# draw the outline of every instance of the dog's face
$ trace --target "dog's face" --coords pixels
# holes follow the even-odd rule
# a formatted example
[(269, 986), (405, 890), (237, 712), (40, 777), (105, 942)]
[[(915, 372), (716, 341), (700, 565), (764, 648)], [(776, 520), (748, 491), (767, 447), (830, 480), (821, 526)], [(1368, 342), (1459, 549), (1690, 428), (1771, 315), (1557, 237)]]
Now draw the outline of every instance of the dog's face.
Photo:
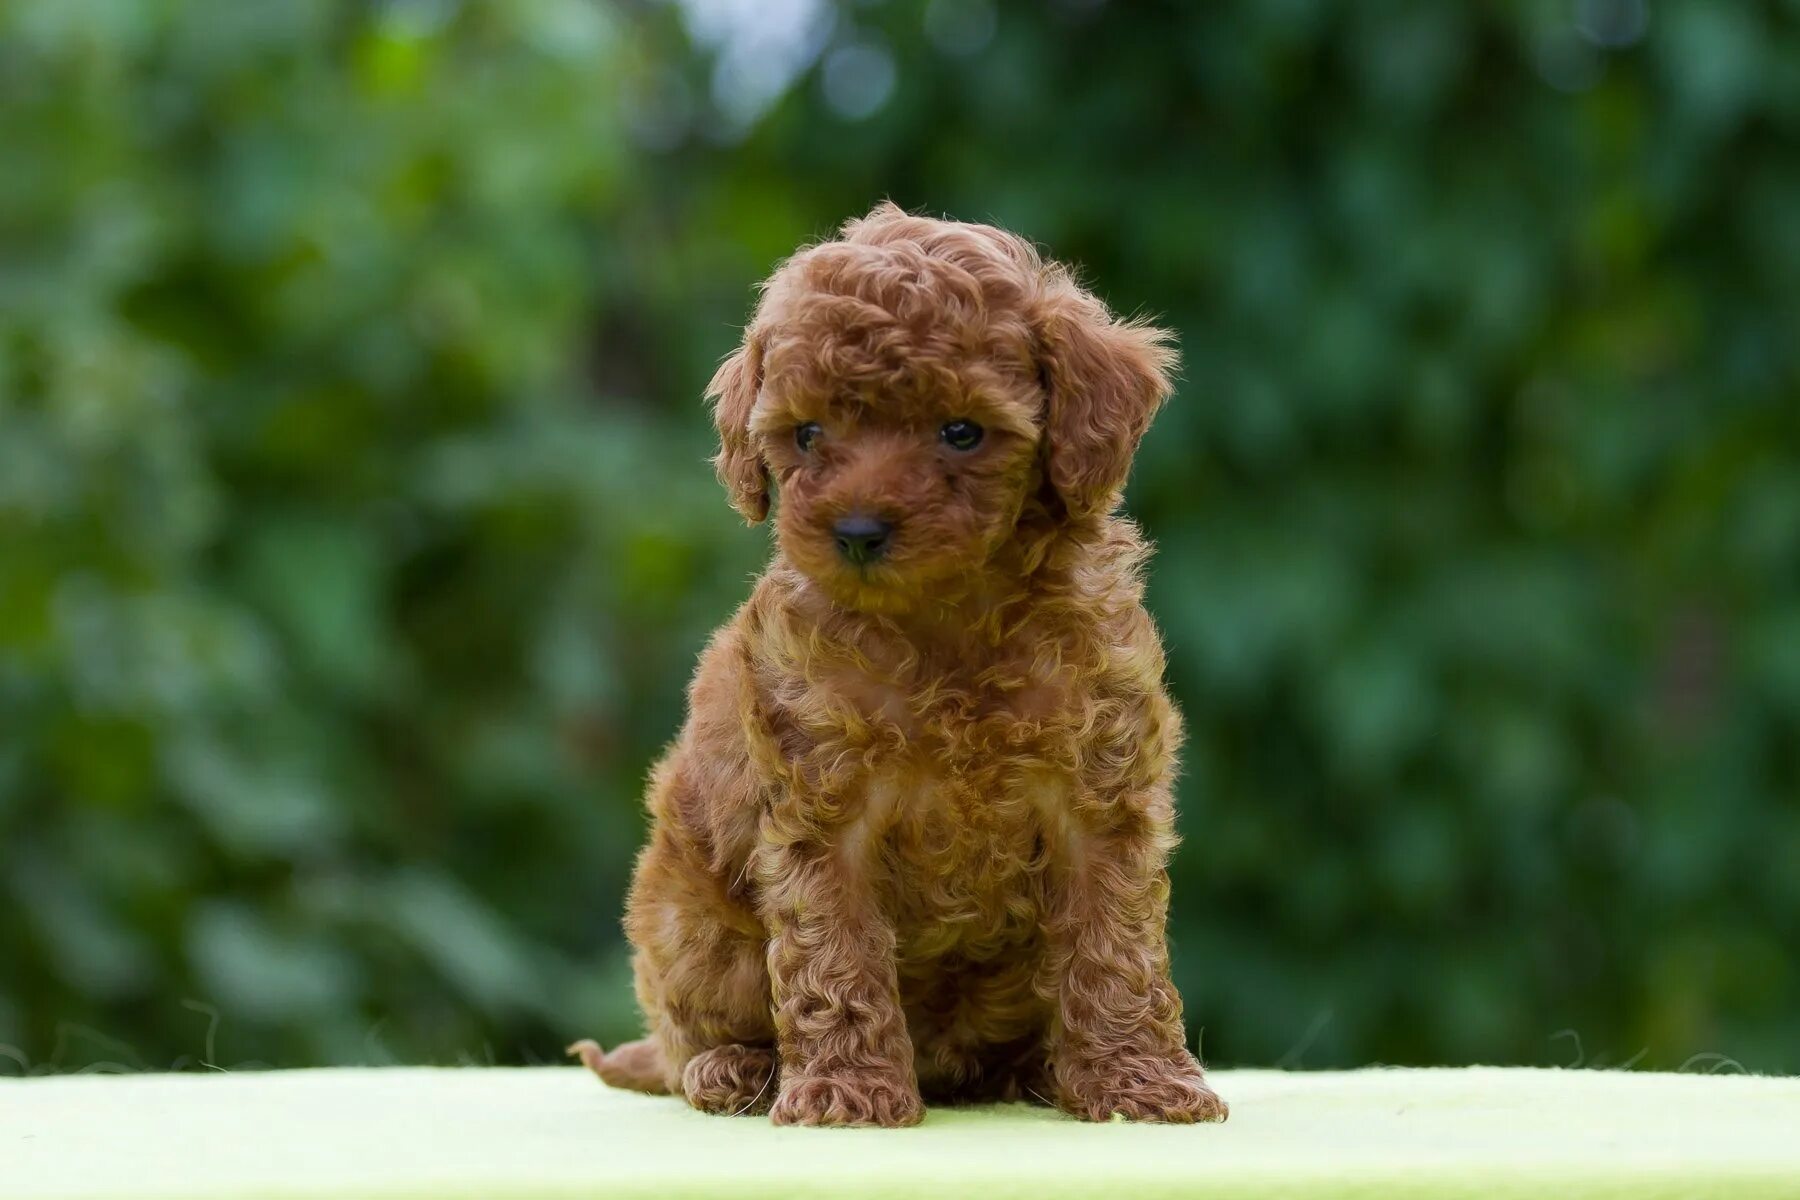
[(1160, 330), (1117, 321), (1059, 267), (1043, 265), (1027, 242), (990, 227), (917, 218), (885, 204), (829, 242), (797, 253), (770, 278), (743, 346), (722, 365), (711, 387), (722, 442), (716, 463), (738, 509), (752, 522), (768, 515), (771, 483), (778, 497), (777, 535), (785, 557), (847, 608), (903, 612), (946, 584), (992, 563), (1028, 506), (1041, 505), (1051, 521), (1090, 523), (1116, 505), (1136, 444), (1167, 391), (1172, 355)]
[(936, 387), (922, 381), (815, 389), (813, 380), (769, 373), (750, 421), (751, 436), (778, 493), (777, 536), (788, 560), (850, 607), (875, 610), (909, 607), (921, 593), (989, 559), (1009, 536), (1037, 478), (1040, 394), (1036, 382), (989, 359), (947, 360), (945, 377)]

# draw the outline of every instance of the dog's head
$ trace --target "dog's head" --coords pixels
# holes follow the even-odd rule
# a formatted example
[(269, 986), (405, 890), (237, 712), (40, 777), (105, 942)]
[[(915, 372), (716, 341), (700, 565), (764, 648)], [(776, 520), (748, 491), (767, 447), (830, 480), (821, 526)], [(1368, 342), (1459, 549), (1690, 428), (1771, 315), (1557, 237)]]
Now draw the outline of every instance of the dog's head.
[(1166, 332), (1115, 318), (1059, 265), (1043, 263), (1028, 242), (993, 227), (913, 217), (886, 203), (843, 228), (839, 239), (805, 249), (782, 264), (768, 281), (742, 346), (723, 363), (709, 387), (720, 435), (716, 466), (736, 508), (752, 523), (769, 515), (771, 482), (779, 495), (778, 537), (787, 559), (848, 606), (876, 611), (904, 609), (933, 588), (991, 562), (1026, 512), (1051, 523), (1091, 523), (1117, 505), (1135, 448), (1169, 389), (1174, 357)]

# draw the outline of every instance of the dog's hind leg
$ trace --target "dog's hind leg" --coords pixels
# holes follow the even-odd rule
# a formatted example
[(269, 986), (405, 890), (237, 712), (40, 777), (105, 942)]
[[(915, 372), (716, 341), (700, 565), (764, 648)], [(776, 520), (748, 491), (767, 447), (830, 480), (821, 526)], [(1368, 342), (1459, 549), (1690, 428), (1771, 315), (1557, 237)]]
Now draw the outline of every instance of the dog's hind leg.
[(683, 1093), (691, 1105), (703, 1111), (725, 1115), (763, 1114), (768, 1111), (774, 1098), (777, 1063), (774, 1047), (726, 1044), (700, 1051), (687, 1061), (682, 1077)]
[(709, 940), (707, 951), (695, 959), (667, 964), (674, 969), (659, 972), (659, 1003), (644, 1008), (654, 1015), (649, 1043), (658, 1047), (666, 1089), (684, 1096), (692, 1106), (705, 1112), (727, 1115), (766, 1112), (774, 1098), (776, 1056), (762, 945), (740, 937)]
[(678, 1056), (695, 1045), (695, 1031), (665, 1020), (651, 1036), (619, 1045), (608, 1052), (592, 1039), (583, 1039), (567, 1048), (570, 1054), (611, 1087), (654, 1094), (680, 1093), (696, 1108), (711, 1113), (733, 1115), (766, 1113), (773, 1099), (776, 1058), (773, 1045), (748, 1045), (735, 1042), (709, 1046), (686, 1054), (677, 1087), (671, 1087), (670, 1057), (664, 1051), (665, 1040), (678, 1046)]
[[(633, 885), (627, 921), (633, 945), (637, 996), (649, 1026), (649, 1041), (656, 1049), (663, 1090), (682, 1095), (698, 1110), (724, 1114), (765, 1112), (773, 1099), (776, 1056), (765, 938), (758, 918), (730, 897), (729, 889), (667, 840), (659, 837), (641, 858)], [(623, 1048), (605, 1056), (600, 1074), (610, 1082), (609, 1067)]]
[[(702, 1050), (688, 1059), (682, 1071), (682, 1093), (694, 1107), (712, 1113), (735, 1115), (766, 1113), (772, 1100), (777, 1060), (772, 1046), (750, 1046), (732, 1043)], [(569, 1047), (568, 1051), (611, 1087), (666, 1095), (665, 1060), (659, 1039), (652, 1037), (626, 1043), (606, 1052), (593, 1040), (584, 1039)]]

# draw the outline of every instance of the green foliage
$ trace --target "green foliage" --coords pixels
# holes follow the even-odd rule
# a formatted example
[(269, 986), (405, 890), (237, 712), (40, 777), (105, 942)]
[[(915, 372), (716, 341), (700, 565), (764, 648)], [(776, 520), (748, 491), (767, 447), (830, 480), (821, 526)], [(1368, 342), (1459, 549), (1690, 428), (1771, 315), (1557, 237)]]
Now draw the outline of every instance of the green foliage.
[(1573, 1029), (1591, 1060), (1674, 1067), (1705, 1053), (1771, 1071), (1800, 1065), (1800, 8), (1636, 3), (1091, 5), (848, 4), (790, 37), (794, 81), (690, 11), (577, 0), (235, 3), (23, 0), (0, 9), (0, 1041), (32, 1065), (539, 1059), (575, 1034), (627, 1035), (635, 1023), (617, 921), (646, 765), (676, 726), (691, 661), (768, 549), (717, 494), (699, 389), (776, 257), (879, 199), (1009, 224), (1077, 263), (1117, 306), (1157, 313), (1181, 332), (1186, 382), (1143, 448), (1130, 504), (1161, 545), (1150, 588), (1191, 730), (1174, 898), (1177, 971), (1209, 1058), (1225, 1063), (1569, 1062)]

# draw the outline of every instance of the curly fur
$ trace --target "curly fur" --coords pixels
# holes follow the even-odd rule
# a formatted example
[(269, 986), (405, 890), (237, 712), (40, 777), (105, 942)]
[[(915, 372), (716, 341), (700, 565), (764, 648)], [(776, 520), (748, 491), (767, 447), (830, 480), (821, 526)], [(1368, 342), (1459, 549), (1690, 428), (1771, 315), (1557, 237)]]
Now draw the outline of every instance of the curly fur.
[[(709, 644), (691, 688), (687, 723), (649, 782), (652, 835), (638, 862), (625, 920), (649, 1037), (605, 1053), (589, 1042), (573, 1048), (610, 1084), (679, 1094), (709, 1113), (769, 1112), (776, 1123), (905, 1125), (919, 1120), (924, 1100), (1040, 1099), (1081, 1117), (1193, 1122), (1226, 1116), (1186, 1043), (1164, 937), (1179, 718), (1162, 684), (1163, 650), (1140, 596), (1145, 543), (1115, 511), (1136, 444), (1168, 391), (1174, 356), (1164, 331), (1119, 319), (1023, 240), (992, 227), (919, 218), (885, 204), (782, 264), (767, 283), (746, 337), (710, 384), (721, 441), (715, 466), (737, 509), (753, 523), (776, 511), (777, 553), (746, 604)], [(836, 553), (830, 525), (853, 510), (895, 522), (889, 553), (860, 569)], [(987, 437), (969, 453), (942, 445), (937, 430), (956, 418), (980, 422)], [(807, 451), (793, 437), (802, 421), (823, 430)]]

